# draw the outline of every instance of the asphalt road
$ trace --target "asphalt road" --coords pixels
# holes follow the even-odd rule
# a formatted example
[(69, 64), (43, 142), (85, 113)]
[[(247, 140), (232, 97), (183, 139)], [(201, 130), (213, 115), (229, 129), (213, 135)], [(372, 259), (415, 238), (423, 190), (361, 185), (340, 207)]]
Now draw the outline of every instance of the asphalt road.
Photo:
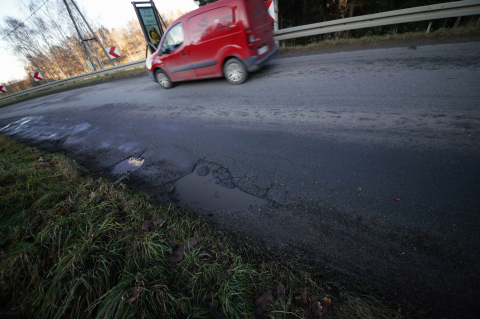
[(474, 42), (375, 49), (277, 58), (242, 85), (233, 87), (223, 79), (179, 83), (172, 90), (163, 90), (147, 77), (128, 79), (64, 92), (0, 108), (0, 133), (50, 151), (63, 152), (93, 170), (114, 178), (113, 166), (131, 156), (145, 159), (143, 166), (130, 175), (130, 185), (142, 188), (161, 201), (174, 201), (181, 197), (173, 187), (178, 179), (201, 167), (206, 167), (221, 184), (237, 188), (268, 201), (267, 205), (243, 211), (212, 210), (189, 207), (221, 225), (259, 241), (286, 256), (297, 256), (367, 282), (410, 301), (433, 314), (449, 317), (475, 318), (480, 316), (480, 231), (480, 42)]

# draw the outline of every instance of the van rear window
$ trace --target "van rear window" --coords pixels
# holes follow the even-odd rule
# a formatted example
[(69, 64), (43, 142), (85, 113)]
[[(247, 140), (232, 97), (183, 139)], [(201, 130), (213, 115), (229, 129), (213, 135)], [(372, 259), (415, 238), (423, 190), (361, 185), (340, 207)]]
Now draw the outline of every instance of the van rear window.
[(203, 13), (195, 16), (189, 19), (190, 38), (192, 42), (197, 43), (207, 41), (215, 37), (219, 36), (231, 25), (235, 23), (235, 17), (232, 8), (228, 7), (221, 7)]

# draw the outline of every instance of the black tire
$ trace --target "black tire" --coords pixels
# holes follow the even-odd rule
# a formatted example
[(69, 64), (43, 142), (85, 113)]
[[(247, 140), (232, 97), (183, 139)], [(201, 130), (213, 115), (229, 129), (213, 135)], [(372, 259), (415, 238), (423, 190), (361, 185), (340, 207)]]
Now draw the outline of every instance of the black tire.
[(159, 69), (155, 72), (155, 78), (161, 87), (165, 89), (169, 89), (173, 87), (173, 83), (169, 77), (163, 70)]
[(225, 77), (230, 84), (234, 84), (235, 85), (244, 83), (247, 80), (248, 76), (248, 72), (243, 63), (239, 60), (235, 58), (231, 58), (224, 64), (223, 71)]

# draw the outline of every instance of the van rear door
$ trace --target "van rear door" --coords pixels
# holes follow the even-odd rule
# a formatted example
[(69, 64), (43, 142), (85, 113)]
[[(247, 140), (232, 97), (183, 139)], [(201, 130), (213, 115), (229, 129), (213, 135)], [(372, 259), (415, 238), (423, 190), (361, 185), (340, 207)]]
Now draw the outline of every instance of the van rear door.
[(249, 25), (253, 33), (254, 37), (254, 47), (256, 51), (257, 56), (261, 57), (265, 56), (267, 52), (270, 52), (273, 48), (273, 37), (272, 24), (270, 18), (268, 14), (266, 5), (264, 0), (244, 0), (247, 11), (249, 21)]

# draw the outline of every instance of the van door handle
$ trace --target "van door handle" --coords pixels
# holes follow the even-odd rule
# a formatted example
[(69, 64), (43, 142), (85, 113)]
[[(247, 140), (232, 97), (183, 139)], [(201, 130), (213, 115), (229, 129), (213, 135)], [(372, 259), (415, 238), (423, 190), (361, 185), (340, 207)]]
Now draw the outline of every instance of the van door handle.
[(186, 55), (188, 53), (186, 52), (182, 52), (181, 55)]

